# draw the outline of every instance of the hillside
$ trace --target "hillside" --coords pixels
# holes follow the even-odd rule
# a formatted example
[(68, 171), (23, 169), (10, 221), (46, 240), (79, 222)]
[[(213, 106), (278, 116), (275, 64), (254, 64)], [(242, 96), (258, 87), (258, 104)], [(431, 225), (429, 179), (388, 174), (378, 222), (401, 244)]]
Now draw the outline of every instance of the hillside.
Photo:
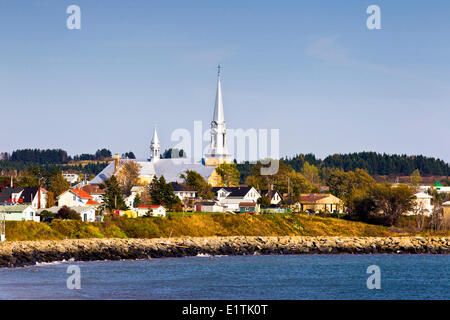
[(53, 240), (69, 238), (77, 239), (84, 238), (153, 238), (170, 236), (175, 237), (189, 236), (194, 237), (223, 236), (293, 236), (297, 235), (310, 236), (391, 236), (397, 234), (386, 227), (332, 218), (311, 217), (301, 214), (253, 215), (207, 214), (195, 214), (185, 215), (177, 214), (166, 218), (148, 218), (132, 219), (124, 218), (107, 220), (103, 223), (88, 223), (76, 221), (68, 221), (55, 220), (50, 224), (30, 222), (20, 222), (8, 221), (6, 227), (6, 236), (8, 241), (19, 240)]

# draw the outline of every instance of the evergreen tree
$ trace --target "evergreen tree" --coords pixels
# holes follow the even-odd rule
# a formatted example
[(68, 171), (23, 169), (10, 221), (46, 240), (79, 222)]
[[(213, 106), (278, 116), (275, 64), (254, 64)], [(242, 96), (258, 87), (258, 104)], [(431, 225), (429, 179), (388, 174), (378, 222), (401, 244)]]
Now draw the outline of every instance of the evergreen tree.
[(111, 211), (116, 210), (129, 210), (123, 198), (121, 191), (120, 186), (115, 176), (112, 176), (109, 180), (105, 181), (101, 187), (105, 190), (105, 194), (102, 195), (104, 209)]

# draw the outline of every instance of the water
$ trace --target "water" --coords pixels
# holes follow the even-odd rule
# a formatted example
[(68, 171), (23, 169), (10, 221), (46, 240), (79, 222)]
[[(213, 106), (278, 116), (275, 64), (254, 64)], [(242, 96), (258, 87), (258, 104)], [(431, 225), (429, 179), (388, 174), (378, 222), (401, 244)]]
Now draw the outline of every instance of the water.
[[(0, 269), (0, 299), (430, 299), (450, 299), (450, 255), (289, 255), (287, 256), (236, 256), (172, 258), (132, 261), (73, 262), (40, 265), (21, 268)], [(67, 290), (66, 281), (70, 275), (65, 272), (72, 263), (81, 267), (81, 290)], [(366, 273), (367, 266), (377, 264), (381, 270), (381, 290), (367, 290), (366, 281), (370, 275)]]

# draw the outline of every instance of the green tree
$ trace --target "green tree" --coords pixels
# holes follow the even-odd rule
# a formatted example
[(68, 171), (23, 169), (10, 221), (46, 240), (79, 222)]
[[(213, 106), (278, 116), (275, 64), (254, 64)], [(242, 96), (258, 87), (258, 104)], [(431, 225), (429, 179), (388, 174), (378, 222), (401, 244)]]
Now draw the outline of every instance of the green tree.
[(410, 182), (411, 185), (416, 187), (421, 183), (422, 179), (420, 173), (421, 172), (417, 169), (411, 173), (411, 174), (409, 178)]
[(136, 195), (133, 202), (133, 207), (135, 208), (139, 207), (142, 203), (140, 196), (137, 193)]
[(198, 172), (190, 170), (185, 170), (187, 171), (179, 176), (184, 180), (184, 184), (188, 187), (191, 188), (197, 192), (197, 196), (200, 198), (205, 199), (213, 199), (214, 197), (214, 193), (212, 192), (212, 188), (208, 183)]
[(66, 206), (63, 206), (57, 213), (54, 217), (55, 219), (72, 220), (82, 220), (80, 215), (74, 210)]
[(271, 205), (271, 201), (266, 195), (262, 195), (257, 201), (257, 203), (261, 205), (261, 207), (269, 207)]
[(221, 177), (223, 187), (234, 187), (239, 186), (240, 174), (237, 168), (235, 163), (230, 164), (224, 163), (219, 165), (216, 169), (217, 174)]
[(110, 212), (114, 210), (129, 210), (125, 202), (121, 192), (120, 186), (115, 176), (112, 176), (109, 180), (105, 181), (101, 187), (106, 192), (102, 196), (103, 202), (102, 207)]
[(162, 205), (170, 210), (174, 207), (175, 204), (180, 203), (179, 198), (175, 194), (172, 186), (170, 183), (166, 183), (164, 176), (161, 176), (159, 180), (155, 176), (149, 186), (149, 191), (152, 204), (157, 205)]
[(279, 159), (278, 164), (278, 171), (272, 175), (261, 175), (261, 168), (265, 166), (261, 162), (257, 162), (251, 169), (251, 173), (246, 180), (246, 184), (254, 187), (258, 190), (271, 189), (271, 186), (282, 193), (287, 193), (292, 194), (294, 190), (299, 194), (302, 193), (307, 193), (311, 191), (312, 187), (310, 183), (301, 173), (297, 172), (291, 167)]
[(63, 192), (69, 189), (70, 185), (68, 181), (63, 177), (61, 169), (60, 171), (56, 171), (53, 175), (52, 174), (48, 180), (48, 190), (52, 192), (53, 192), (54, 195), (58, 196)]
[(414, 207), (416, 197), (415, 197), (412, 189), (405, 185), (401, 185), (393, 187), (389, 184), (375, 184), (369, 191), (369, 195), (374, 204), (376, 214), (381, 214), (385, 219), (386, 224), (390, 226), (395, 224), (400, 216), (406, 212), (411, 211)]

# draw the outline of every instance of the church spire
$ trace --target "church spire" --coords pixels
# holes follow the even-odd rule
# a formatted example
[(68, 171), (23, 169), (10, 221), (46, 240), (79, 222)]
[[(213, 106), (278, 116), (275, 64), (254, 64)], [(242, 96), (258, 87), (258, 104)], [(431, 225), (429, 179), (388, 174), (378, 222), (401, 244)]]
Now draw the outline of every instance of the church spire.
[(218, 75), (217, 86), (215, 103), (213, 119), (216, 123), (219, 123), (224, 122), (224, 114), (222, 97), (222, 93), (220, 79), (220, 65), (218, 65)]
[(220, 78), (220, 65), (218, 66), (217, 83), (217, 87), (214, 110), (213, 120), (211, 123), (211, 140), (209, 153), (205, 155), (205, 164), (212, 164), (216, 165), (219, 163), (227, 162), (231, 162), (230, 157), (228, 153), (226, 135), (226, 123), (224, 117), (224, 111), (223, 106), (221, 85)]
[(160, 144), (159, 139), (157, 133), (157, 127), (155, 123), (153, 138), (151, 142), (151, 148), (150, 146), (151, 152), (150, 159), (155, 162), (159, 160), (160, 158)]

